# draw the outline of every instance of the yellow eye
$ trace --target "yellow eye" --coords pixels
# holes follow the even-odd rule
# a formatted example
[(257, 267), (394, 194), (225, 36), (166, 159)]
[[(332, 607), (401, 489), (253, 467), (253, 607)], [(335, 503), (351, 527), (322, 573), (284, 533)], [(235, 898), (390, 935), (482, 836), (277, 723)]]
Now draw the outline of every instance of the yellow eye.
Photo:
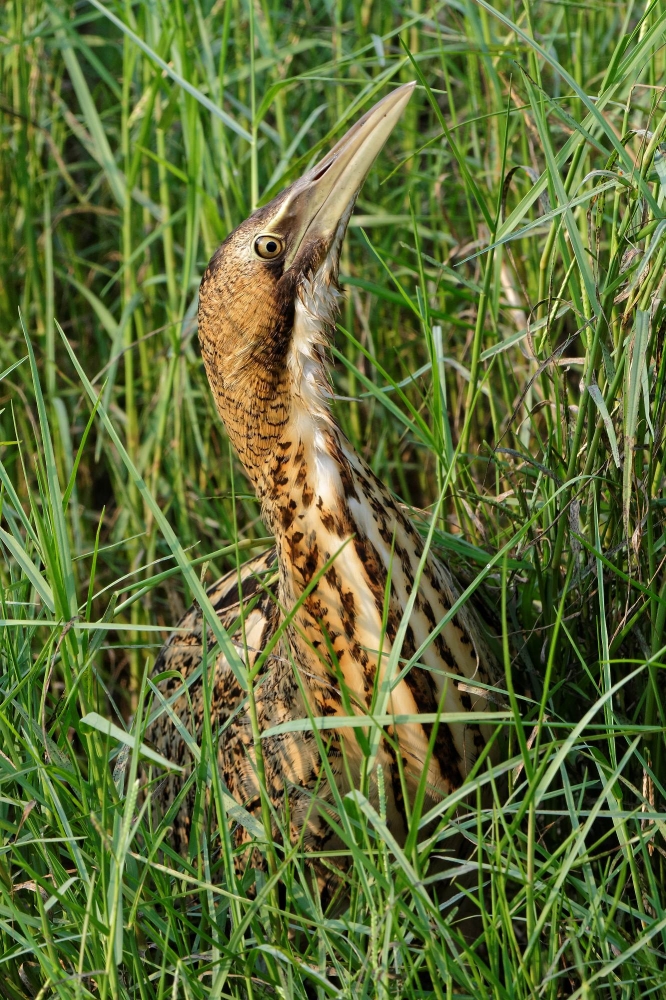
[(279, 237), (271, 235), (261, 235), (255, 240), (254, 247), (256, 253), (261, 259), (270, 260), (274, 259), (280, 255), (284, 248), (284, 243)]

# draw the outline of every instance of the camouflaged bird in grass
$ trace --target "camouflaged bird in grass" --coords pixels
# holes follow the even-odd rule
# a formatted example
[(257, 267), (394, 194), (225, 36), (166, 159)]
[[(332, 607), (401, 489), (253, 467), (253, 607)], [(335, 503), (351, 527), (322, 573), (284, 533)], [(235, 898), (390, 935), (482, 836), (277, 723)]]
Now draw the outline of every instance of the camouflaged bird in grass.
[[(337, 280), (341, 247), (360, 186), (413, 93), (412, 83), (392, 92), (356, 123), (318, 164), (232, 232), (212, 257), (200, 284), (199, 337), (208, 379), (221, 418), (260, 500), (263, 518), (275, 538), (275, 548), (222, 577), (208, 594), (249, 669), (278, 636), (254, 684), (258, 729), (263, 732), (290, 720), (377, 712), (384, 690), (389, 715), (481, 712), (489, 707), (482, 685), (492, 684), (494, 671), (480, 625), (467, 606), (439, 629), (458, 592), (453, 576), (431, 552), (426, 555), (393, 677), (386, 677), (390, 654), (413, 589), (424, 550), (423, 540), (392, 495), (346, 439), (331, 413), (325, 351), (334, 334), (339, 295)], [(288, 817), (288, 837), (312, 853), (340, 846), (330, 828), (327, 809), (334, 797), (329, 775), (343, 794), (361, 780), (366, 753), (355, 729), (342, 727), (317, 733), (310, 730), (270, 735), (261, 740), (266, 789), (275, 817)], [(460, 786), (491, 736), (490, 724), (413, 722), (391, 725), (378, 745), (375, 766), (382, 769), (387, 824), (398, 842), (406, 840), (408, 808), (425, 770), (426, 809)], [(218, 761), (221, 776), (234, 800), (259, 817), (261, 805), (257, 760), (247, 696), (224, 655), (218, 654), (211, 682), (212, 731), (219, 734)], [(183, 725), (200, 741), (204, 700), (200, 676), (185, 692), (183, 686), (202, 663), (202, 614), (191, 608), (158, 656), (154, 672), (177, 671), (159, 685)], [(164, 756), (191, 769), (190, 752), (168, 712), (163, 713), (146, 734)], [(182, 851), (188, 846), (192, 793), (175, 816), (174, 840)], [(184, 778), (169, 776), (155, 793), (162, 810), (172, 805)], [(419, 651), (418, 664), (399, 677), (404, 664)], [(239, 825), (236, 843), (244, 844), (250, 835)], [(370, 779), (370, 796), (377, 801), (377, 781)], [(322, 767), (321, 747), (326, 746), (327, 768)]]

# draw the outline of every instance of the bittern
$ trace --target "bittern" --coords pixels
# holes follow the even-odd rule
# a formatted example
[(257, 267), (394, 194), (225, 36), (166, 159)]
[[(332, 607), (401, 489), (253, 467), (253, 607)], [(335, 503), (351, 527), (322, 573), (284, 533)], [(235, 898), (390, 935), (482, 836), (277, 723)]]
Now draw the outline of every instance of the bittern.
[[(393, 716), (429, 715), (428, 721), (403, 721), (389, 726), (375, 751), (375, 771), (382, 769), (383, 804), (389, 828), (399, 842), (407, 837), (409, 803), (425, 771), (426, 806), (434, 804), (460, 786), (490, 737), (490, 727), (477, 721), (447, 723), (446, 714), (485, 711), (493, 671), (479, 622), (465, 605), (440, 627), (459, 593), (451, 572), (425, 547), (420, 535), (388, 489), (347, 440), (331, 412), (326, 352), (334, 333), (339, 296), (338, 271), (342, 244), (361, 185), (413, 93), (412, 83), (391, 92), (358, 121), (321, 161), (234, 230), (214, 253), (201, 282), (198, 321), (202, 357), (217, 408), (261, 505), (263, 519), (275, 538), (275, 547), (227, 574), (209, 590), (210, 599), (250, 670), (278, 633), (279, 637), (253, 684), (257, 724), (262, 732), (290, 720), (365, 714), (377, 708), (379, 690), (387, 691), (385, 712)], [(260, 770), (246, 695), (224, 655), (218, 653), (210, 686), (212, 731), (216, 734), (219, 771), (232, 797), (252, 814), (261, 810), (259, 769), (275, 816), (288, 817), (288, 835), (307, 851), (321, 851), (335, 842), (328, 819), (335, 783), (343, 794), (360, 779), (366, 751), (350, 726), (317, 733), (312, 728), (262, 737)], [(201, 734), (204, 707), (202, 678), (187, 686), (202, 660), (202, 613), (195, 606), (160, 652), (154, 671), (176, 671), (159, 685), (183, 725)], [(177, 727), (165, 711), (147, 735), (165, 757), (191, 768), (192, 760)], [(175, 840), (181, 850), (188, 845), (192, 796), (175, 816)], [(163, 809), (171, 805), (184, 779), (169, 777), (159, 793)], [(386, 676), (392, 649), (398, 638), (401, 646), (393, 677)], [(418, 577), (418, 588), (407, 623), (400, 624)], [(239, 846), (249, 839), (243, 826), (236, 827)], [(378, 799), (377, 781), (371, 781), (370, 795)], [(405, 661), (417, 661), (405, 672)]]

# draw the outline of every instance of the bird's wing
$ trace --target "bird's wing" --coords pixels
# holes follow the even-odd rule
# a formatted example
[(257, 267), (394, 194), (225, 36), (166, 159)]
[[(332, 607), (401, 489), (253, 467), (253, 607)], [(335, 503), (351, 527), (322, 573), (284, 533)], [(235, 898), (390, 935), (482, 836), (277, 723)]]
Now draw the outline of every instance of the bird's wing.
[[(247, 615), (267, 613), (272, 620), (274, 605), (267, 590), (275, 573), (276, 551), (273, 547), (225, 574), (208, 589), (207, 594), (224, 628), (232, 633), (235, 642), (242, 642), (242, 629), (236, 626), (241, 614), (241, 603), (246, 612), (245, 632), (248, 628)], [(203, 614), (199, 606), (195, 604), (185, 614), (158, 654), (153, 671), (153, 677), (169, 669), (179, 671), (186, 679), (201, 662)], [(210, 630), (207, 635), (209, 648), (213, 641)], [(246, 610), (253, 605), (251, 612)]]
[[(277, 578), (275, 547), (223, 575), (207, 592), (223, 626), (228, 632), (241, 657), (250, 669), (277, 629), (279, 621), (279, 612), (271, 593), (272, 587)], [(203, 727), (203, 686), (201, 682), (203, 613), (195, 604), (187, 612), (158, 654), (153, 671), (153, 677), (161, 697), (199, 746)], [(192, 756), (169, 711), (162, 705), (163, 711), (148, 726), (145, 735), (147, 741), (168, 760), (185, 768), (184, 775), (170, 774), (153, 791), (153, 802), (162, 817), (176, 799), (192, 767)], [(224, 654), (218, 652), (210, 692), (210, 715), (214, 732), (233, 716), (243, 697), (243, 692)], [(174, 818), (174, 845), (181, 851), (186, 850), (189, 837), (190, 817), (194, 802), (193, 792), (185, 798)], [(207, 648), (212, 649), (214, 641), (211, 631), (207, 629)]]

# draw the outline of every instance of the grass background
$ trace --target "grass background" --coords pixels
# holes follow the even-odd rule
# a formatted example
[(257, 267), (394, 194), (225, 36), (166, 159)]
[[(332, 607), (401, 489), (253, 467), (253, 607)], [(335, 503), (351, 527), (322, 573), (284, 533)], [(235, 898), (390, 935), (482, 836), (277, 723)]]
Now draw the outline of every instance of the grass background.
[[(664, 260), (666, 256), (665, 62), (666, 2), (452, 1), (448, 2), (172, 0), (62, 2), (8, 0), (0, 8), (0, 877), (0, 993), (8, 998), (391, 997), (666, 997), (664, 667)], [(342, 257), (344, 300), (335, 349), (336, 415), (349, 438), (427, 530), (440, 495), (432, 544), (493, 607), (505, 667), (509, 764), (471, 779), (471, 790), (491, 785), (490, 804), (451, 820), (452, 802), (441, 806), (439, 840), (415, 835), (402, 851), (362, 795), (340, 802), (339, 825), (353, 863), (347, 910), (323, 914), (298, 853), (276, 844), (277, 877), (259, 881), (253, 900), (233, 876), (228, 837), (208, 839), (205, 823), (226, 830), (226, 800), (210, 761), (211, 732), (204, 733), (196, 781), (212, 805), (198, 815), (189, 858), (177, 858), (164, 842), (169, 818), (152, 819), (137, 793), (137, 747), (151, 696), (147, 675), (158, 645), (197, 592), (264, 538), (265, 530), (211, 402), (195, 342), (198, 277), (217, 243), (256, 206), (291, 180), (391, 86), (414, 79), (421, 84), (362, 192)], [(457, 899), (438, 910), (427, 890), (427, 858), (456, 828), (475, 846), (470, 893), (480, 914), (477, 943), (462, 935)]]

